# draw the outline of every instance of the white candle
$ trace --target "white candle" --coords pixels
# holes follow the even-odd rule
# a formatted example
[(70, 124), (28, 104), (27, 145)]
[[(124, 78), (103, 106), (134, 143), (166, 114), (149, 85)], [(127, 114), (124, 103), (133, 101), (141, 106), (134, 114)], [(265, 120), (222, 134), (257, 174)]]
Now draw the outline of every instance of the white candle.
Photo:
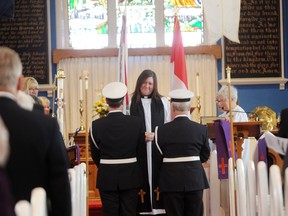
[(82, 76), (80, 76), (79, 79), (79, 86), (80, 90), (79, 88), (80, 92), (80, 100), (83, 100), (83, 94), (82, 81)]
[(231, 73), (231, 69), (229, 66), (227, 69), (227, 83), (231, 84), (229, 83), (231, 83), (231, 75), (230, 71)]
[(63, 81), (64, 81), (62, 78), (58, 78), (57, 83), (57, 88), (58, 98), (63, 98)]
[(199, 73), (197, 73), (196, 76), (196, 96), (200, 96), (200, 92), (199, 79)]
[(85, 81), (85, 90), (88, 90), (88, 71), (86, 70), (84, 71)]
[(88, 90), (88, 79), (86, 79), (85, 82), (85, 89)]

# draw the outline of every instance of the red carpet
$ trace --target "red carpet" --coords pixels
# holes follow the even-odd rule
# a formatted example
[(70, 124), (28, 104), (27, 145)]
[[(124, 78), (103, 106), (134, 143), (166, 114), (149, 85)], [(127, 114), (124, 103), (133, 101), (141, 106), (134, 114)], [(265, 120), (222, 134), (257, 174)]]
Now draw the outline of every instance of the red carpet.
[(102, 216), (102, 205), (101, 201), (89, 201), (89, 216)]

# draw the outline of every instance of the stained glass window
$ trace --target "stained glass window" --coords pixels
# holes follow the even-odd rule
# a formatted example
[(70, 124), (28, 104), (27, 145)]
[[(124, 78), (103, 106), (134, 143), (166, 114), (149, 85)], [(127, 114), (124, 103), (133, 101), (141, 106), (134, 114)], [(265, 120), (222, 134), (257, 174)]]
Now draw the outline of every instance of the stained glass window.
[(89, 0), (68, 0), (69, 22), (69, 42), (71, 47), (77, 49), (85, 49), (102, 48), (108, 46), (108, 27), (107, 23), (108, 19), (107, 8), (107, 0), (99, 0), (95, 1)]
[[(145, 47), (156, 47), (156, 42), (155, 19), (155, 8), (154, 1), (150, 0), (132, 0), (127, 2), (126, 8), (127, 20), (127, 35), (129, 47), (138, 47), (136, 48)], [(117, 15), (117, 22), (118, 20), (117, 30), (118, 36), (117, 34), (118, 44), (119, 44), (120, 33), (121, 31), (122, 21), (121, 17), (124, 10), (125, 10), (125, 6), (123, 2), (120, 2), (118, 6)]]
[(164, 0), (164, 6), (165, 28), (165, 45), (172, 46), (173, 37), (174, 17), (177, 13), (179, 20), (182, 34), (183, 46), (191, 46), (200, 45), (203, 41), (203, 17), (202, 0)]
[[(127, 39), (128, 47), (140, 48), (162, 46), (171, 46), (173, 37), (173, 16), (177, 13), (179, 18), (183, 41), (184, 46), (193, 46), (201, 44), (203, 40), (203, 13), (201, 0), (127, 0), (126, 10), (127, 18)], [(119, 44), (122, 21), (121, 17), (125, 7), (123, 0), (97, 0), (68, 0), (69, 28), (69, 36), (70, 46), (75, 49), (95, 49), (111, 47), (111, 41), (115, 41), (116, 46)], [(159, 18), (156, 18), (156, 9)], [(109, 26), (108, 25), (108, 19), (110, 19)], [(115, 19), (115, 23), (111, 21)]]

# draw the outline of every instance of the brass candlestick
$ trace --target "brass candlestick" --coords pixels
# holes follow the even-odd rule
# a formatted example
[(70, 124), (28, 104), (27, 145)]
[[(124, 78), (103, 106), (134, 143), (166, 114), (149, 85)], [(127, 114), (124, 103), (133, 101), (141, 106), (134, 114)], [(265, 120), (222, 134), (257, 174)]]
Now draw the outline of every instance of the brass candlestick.
[(197, 100), (197, 107), (196, 105), (198, 112), (197, 113), (197, 117), (198, 123), (200, 123), (200, 119), (201, 115), (200, 110), (201, 110), (200, 97), (201, 96), (196, 96)]
[(80, 116), (80, 130), (83, 131), (85, 130), (84, 123), (83, 115), (84, 111), (83, 104), (83, 99), (80, 99), (80, 110), (79, 108)]

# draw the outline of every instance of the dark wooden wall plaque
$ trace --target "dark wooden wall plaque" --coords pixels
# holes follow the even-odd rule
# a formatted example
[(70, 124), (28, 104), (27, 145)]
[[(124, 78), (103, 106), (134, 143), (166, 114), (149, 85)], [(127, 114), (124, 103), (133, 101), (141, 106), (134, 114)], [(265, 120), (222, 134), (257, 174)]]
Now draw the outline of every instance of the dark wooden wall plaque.
[(49, 52), (48, 29), (47, 6), (47, 0), (15, 0), (15, 14), (14, 18), (0, 18), (0, 46), (7, 46), (18, 52), (21, 58), (23, 65), (23, 72), (24, 76), (33, 76), (41, 84), (49, 84), (49, 60), (50, 56)]
[(241, 0), (241, 7), (239, 31), (239, 36), (240, 44), (232, 42), (226, 38), (224, 40), (224, 61), (225, 69), (228, 65), (231, 69), (231, 78), (252, 78), (275, 77), (281, 77), (282, 72), (281, 61), (281, 7), (280, 0)]

